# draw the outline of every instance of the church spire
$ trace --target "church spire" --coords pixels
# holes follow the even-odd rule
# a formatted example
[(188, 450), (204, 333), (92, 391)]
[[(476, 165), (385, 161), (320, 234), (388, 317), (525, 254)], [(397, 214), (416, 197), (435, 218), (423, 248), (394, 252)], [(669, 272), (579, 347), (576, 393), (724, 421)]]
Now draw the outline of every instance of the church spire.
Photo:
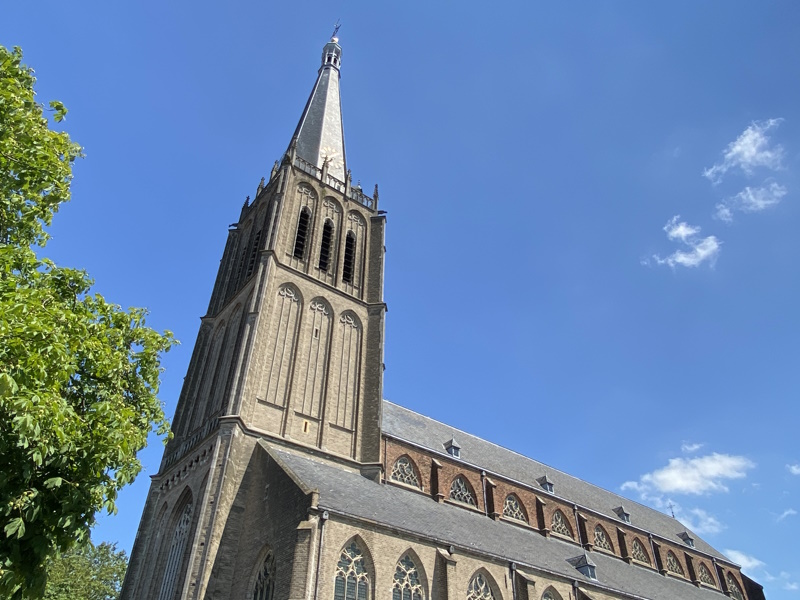
[(293, 144), (296, 144), (296, 156), (321, 170), (327, 161), (327, 173), (344, 183), (345, 179), (346, 164), (339, 84), (342, 49), (338, 43), (338, 38), (334, 35), (324, 47), (322, 54), (322, 64), (319, 70), (317, 79), (299, 122), (293, 138)]

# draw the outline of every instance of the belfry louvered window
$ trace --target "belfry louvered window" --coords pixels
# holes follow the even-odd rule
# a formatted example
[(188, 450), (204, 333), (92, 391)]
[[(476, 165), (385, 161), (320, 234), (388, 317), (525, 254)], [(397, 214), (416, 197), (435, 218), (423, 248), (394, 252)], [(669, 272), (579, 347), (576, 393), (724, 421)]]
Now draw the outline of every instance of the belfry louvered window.
[(631, 554), (634, 559), (640, 562), (650, 565), (652, 564), (649, 556), (642, 543), (638, 539), (634, 539), (632, 546), (632, 550)]
[(364, 557), (361, 549), (354, 541), (344, 548), (337, 564), (334, 591), (334, 600), (369, 600), (369, 577), (365, 565)]
[(683, 568), (676, 556), (672, 551), (668, 551), (666, 561), (667, 570), (673, 573), (677, 574), (681, 576), (685, 576)]
[(275, 571), (274, 558), (270, 550), (265, 558), (256, 580), (253, 596), (253, 600), (271, 600), (274, 589)]
[(609, 551), (613, 552), (613, 548), (608, 536), (605, 530), (601, 525), (596, 525), (594, 532), (594, 546)]
[(726, 576), (726, 580), (731, 596), (737, 600), (745, 600), (744, 596), (741, 589), (732, 574), (728, 573)]
[(293, 255), (296, 259), (304, 259), (311, 215), (309, 208), (305, 207), (301, 211), (298, 220)]
[(259, 228), (256, 234), (251, 249), (250, 256), (245, 277), (248, 278), (252, 275), (255, 266), (261, 240), (262, 232)]
[(467, 595), (467, 600), (494, 600), (494, 595), (488, 580), (483, 574), (479, 573), (474, 576), (469, 585)]
[(464, 477), (458, 476), (452, 481), (449, 497), (453, 500), (474, 506), (476, 506), (475, 498), (467, 482)]
[(346, 237), (345, 244), (342, 278), (344, 282), (352, 284), (354, 279), (355, 261), (356, 238), (354, 232), (348, 232)]
[(401, 559), (397, 565), (392, 584), (392, 600), (424, 600), (424, 592), (419, 573), (415, 564), (407, 554)]
[(556, 533), (572, 538), (573, 534), (565, 516), (562, 511), (556, 510), (553, 516), (551, 530)]
[(327, 272), (329, 268), (333, 235), (333, 224), (331, 220), (326, 220), (323, 227), (319, 260), (318, 267), (321, 271)]

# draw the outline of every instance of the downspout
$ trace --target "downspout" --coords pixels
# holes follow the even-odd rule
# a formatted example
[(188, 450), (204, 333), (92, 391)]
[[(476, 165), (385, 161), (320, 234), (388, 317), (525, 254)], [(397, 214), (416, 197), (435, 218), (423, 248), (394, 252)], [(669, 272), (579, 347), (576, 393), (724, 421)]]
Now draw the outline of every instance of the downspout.
[(324, 527), (325, 523), (329, 517), (328, 511), (323, 511), (320, 517), (320, 532), (317, 556), (317, 561), (315, 577), (315, 581), (314, 600), (317, 600), (319, 592), (321, 561), (324, 537)]
[(517, 584), (516, 577), (516, 571), (517, 567), (516, 563), (512, 562), (509, 565), (511, 573), (512, 585), (512, 600), (518, 600)]

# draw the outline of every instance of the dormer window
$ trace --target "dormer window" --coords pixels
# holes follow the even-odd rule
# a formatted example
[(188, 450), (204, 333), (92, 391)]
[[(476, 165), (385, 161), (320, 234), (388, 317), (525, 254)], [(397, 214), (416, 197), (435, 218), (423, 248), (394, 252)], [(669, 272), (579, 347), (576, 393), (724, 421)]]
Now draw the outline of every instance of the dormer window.
[(537, 481), (544, 490), (550, 493), (554, 493), (554, 485), (552, 481), (545, 475), (537, 479)]
[(588, 578), (593, 580), (597, 580), (596, 571), (596, 565), (585, 552), (582, 556), (576, 557), (568, 560), (578, 571)]
[(631, 523), (630, 518), (630, 514), (625, 510), (623, 506), (620, 506), (614, 509), (613, 509), (621, 521), (629, 524)]
[(454, 437), (444, 445), (444, 446), (448, 454), (455, 458), (460, 458), (460, 451), (461, 447), (456, 441)]
[(684, 542), (688, 547), (694, 548), (695, 546), (694, 540), (688, 532), (685, 531), (677, 535), (684, 541)]

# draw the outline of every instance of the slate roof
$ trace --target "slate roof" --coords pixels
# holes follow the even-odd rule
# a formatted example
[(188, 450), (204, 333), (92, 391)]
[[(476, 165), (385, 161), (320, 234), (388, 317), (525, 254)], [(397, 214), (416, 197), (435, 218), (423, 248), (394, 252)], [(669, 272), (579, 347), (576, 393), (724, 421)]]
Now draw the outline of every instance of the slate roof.
[(625, 527), (645, 530), (688, 549), (679, 534), (689, 530), (695, 541), (695, 550), (717, 558), (728, 564), (735, 564), (688, 529), (679, 521), (669, 516), (517, 453), (385, 400), (383, 404), (382, 427), (384, 434), (413, 444), (452, 459), (444, 453), (443, 445), (457, 433), (461, 449), (460, 460), (493, 474), (499, 475), (533, 487), (539, 492), (543, 490), (536, 480), (546, 475), (554, 486), (554, 495), (572, 504), (594, 511), (622, 524), (614, 509), (622, 505), (630, 515), (630, 524)]
[(319, 491), (319, 508), (337, 514), (342, 514), (382, 525), (402, 533), (412, 533), (446, 548), (451, 545), (456, 548), (455, 559), (466, 549), (502, 560), (539, 569), (575, 580), (590, 594), (594, 585), (652, 600), (720, 600), (721, 592), (696, 587), (690, 583), (661, 575), (650, 569), (630, 564), (599, 552), (590, 553), (596, 567), (596, 583), (579, 572), (569, 561), (584, 553), (578, 545), (552, 538), (548, 539), (533, 531), (501, 521), (494, 521), (481, 514), (445, 503), (441, 504), (422, 494), (396, 486), (377, 483), (339, 466), (280, 448), (262, 440), (261, 444), (303, 488)]

